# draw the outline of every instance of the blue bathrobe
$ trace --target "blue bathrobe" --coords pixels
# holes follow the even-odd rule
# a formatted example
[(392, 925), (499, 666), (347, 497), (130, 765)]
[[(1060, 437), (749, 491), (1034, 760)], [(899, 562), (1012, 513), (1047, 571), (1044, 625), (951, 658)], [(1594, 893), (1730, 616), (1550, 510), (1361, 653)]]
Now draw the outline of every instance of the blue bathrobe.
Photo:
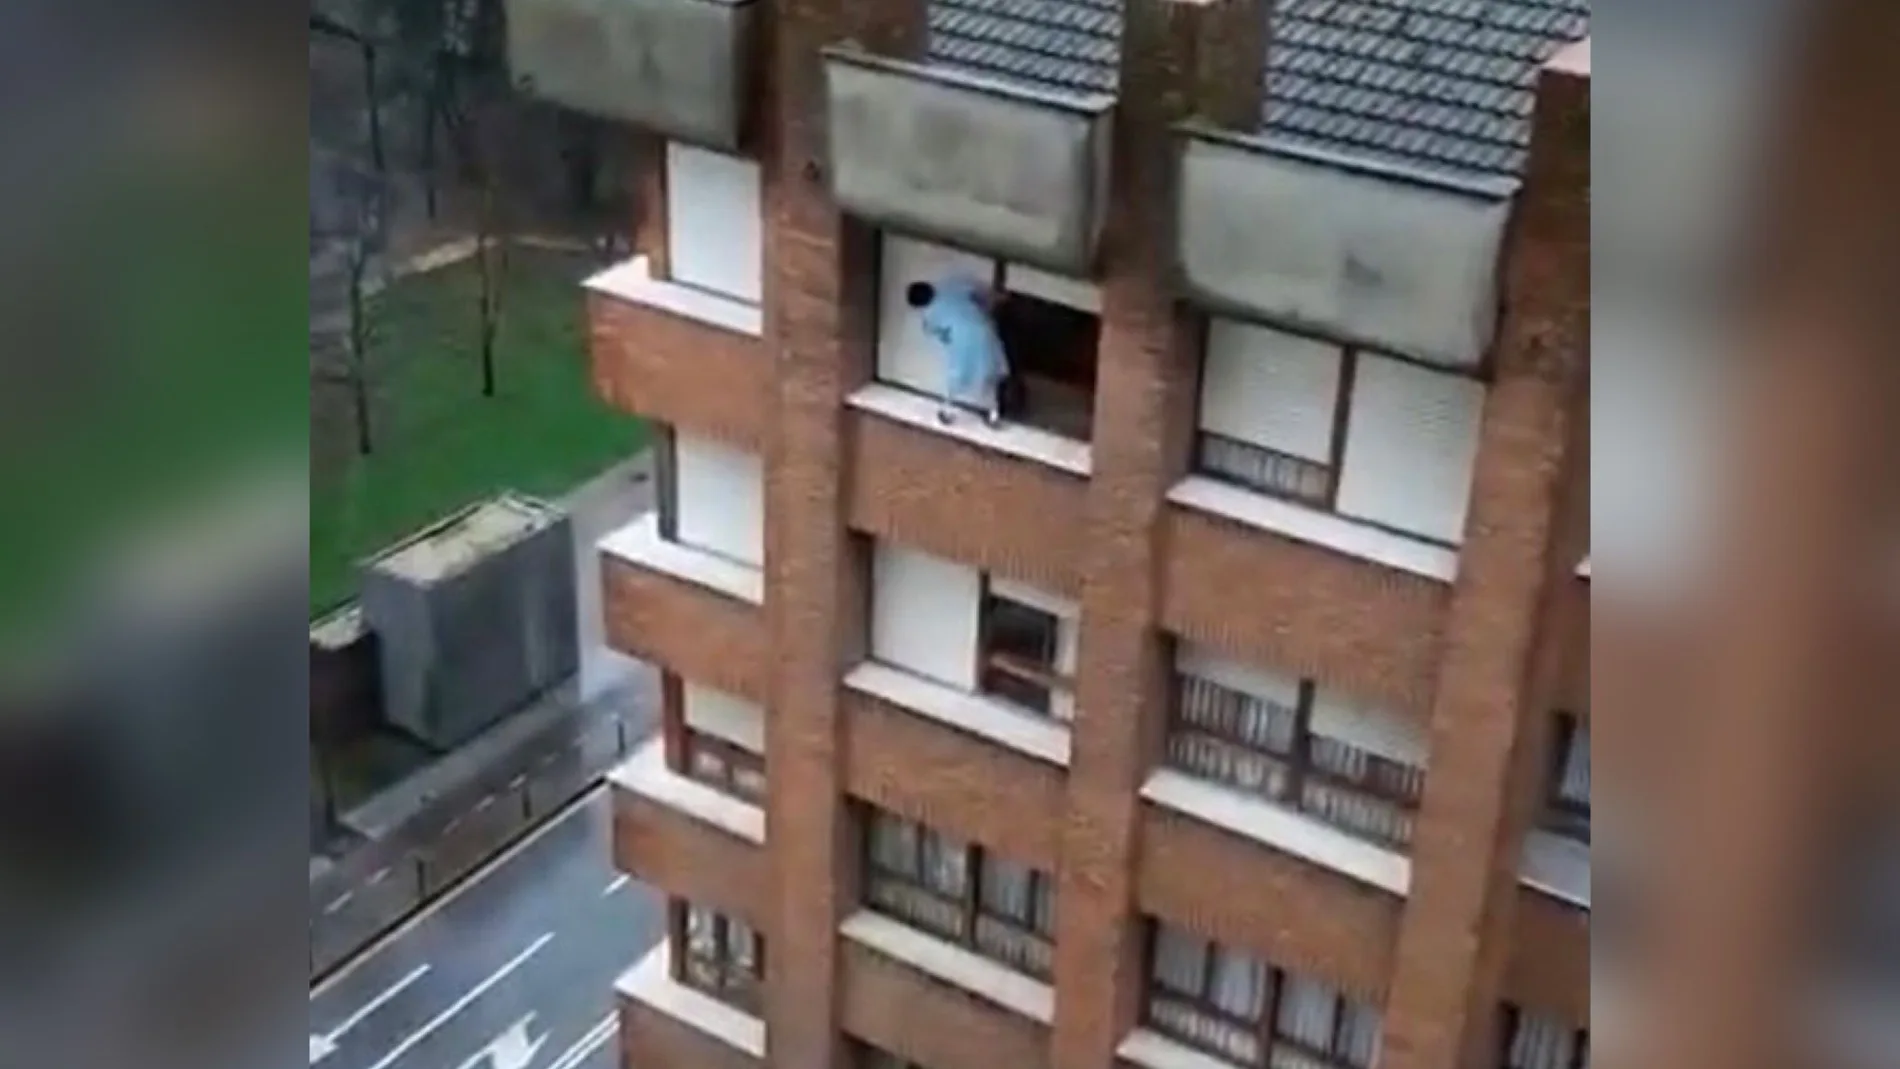
[(946, 405), (962, 404), (987, 412), (995, 408), (997, 387), (1008, 374), (1007, 355), (992, 319), (978, 295), (982, 287), (966, 275), (952, 275), (934, 282), (935, 298), (921, 310), (923, 331), (936, 342), (944, 372), (942, 397)]

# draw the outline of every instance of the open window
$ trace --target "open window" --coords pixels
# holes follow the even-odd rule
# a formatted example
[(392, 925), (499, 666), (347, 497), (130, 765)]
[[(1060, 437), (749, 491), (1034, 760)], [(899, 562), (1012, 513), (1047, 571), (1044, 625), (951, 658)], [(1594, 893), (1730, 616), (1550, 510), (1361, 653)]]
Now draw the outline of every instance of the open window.
[(1558, 712), (1551, 758), (1551, 768), (1543, 823), (1548, 830), (1586, 844), (1591, 841), (1590, 757), (1588, 727), (1574, 713)]
[(1073, 718), (1073, 677), (1076, 653), (1074, 613), (1055, 600), (1030, 589), (1002, 581), (986, 582), (980, 605), (979, 628), (978, 689), (983, 693), (1044, 716), (1067, 722)]
[(1100, 329), (1101, 295), (1096, 285), (893, 234), (885, 234), (881, 243), (877, 378), (881, 382), (933, 396), (942, 388), (944, 375), (935, 344), (922, 334), (918, 316), (904, 301), (907, 285), (958, 273), (987, 284), (993, 292), (993, 313), (1013, 372), (999, 398), (1005, 419), (1080, 441), (1090, 440)]
[(1016, 265), (1006, 265), (1001, 273), (1001, 291), (995, 314), (998, 330), (1010, 359), (1012, 374), (1002, 394), (1004, 417), (1085, 442), (1091, 438), (1100, 330), (1100, 295), (1094, 286)]

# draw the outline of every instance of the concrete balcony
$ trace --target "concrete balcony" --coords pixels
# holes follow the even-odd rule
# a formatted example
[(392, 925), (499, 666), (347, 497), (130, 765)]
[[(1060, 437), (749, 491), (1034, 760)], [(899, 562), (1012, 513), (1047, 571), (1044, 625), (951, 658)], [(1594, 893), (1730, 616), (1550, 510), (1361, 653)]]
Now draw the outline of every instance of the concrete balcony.
[(571, 108), (679, 140), (729, 152), (739, 152), (746, 138), (752, 101), (757, 97), (753, 60), (758, 6), (755, 0), (506, 0), (507, 49), (512, 74), (522, 91)]
[(939, 240), (991, 256), (1078, 277), (1091, 276), (1106, 200), (1112, 96), (1058, 93), (950, 68), (873, 56), (836, 45), (825, 52), (831, 193), (843, 210), (883, 227)]
[(1454, 369), (1473, 370), (1484, 360), (1500, 317), (1500, 262), (1513, 185), (1500, 181), (1454, 185), (1441, 178), (1324, 153), (1271, 148), (1251, 137), (1187, 128), (1178, 132), (1177, 257), (1180, 283), (1190, 299), (1210, 310), (1261, 319)]
[(667, 768), (660, 740), (656, 737), (609, 774), (613, 804), (613, 855), (617, 869), (674, 897), (688, 899), (762, 927), (771, 908), (769, 863), (764, 850), (765, 818), (762, 810)]
[(857, 412), (849, 486), (849, 518), (854, 529), (1031, 584), (1068, 598), (1080, 597), (1080, 567), (1066, 536), (1083, 524), (1088, 471), (1086, 446), (1032, 428), (1011, 426), (992, 431), (972, 417), (947, 430), (936, 423), (934, 401), (879, 383), (860, 389), (850, 402)]
[[(1391, 972), (1405, 899), (1310, 859), (1298, 857), (1260, 837), (1224, 828), (1152, 799), (1143, 810), (1142, 849), (1136, 875), (1140, 910), (1182, 924), (1222, 942), (1249, 948), (1286, 967), (1323, 978), (1365, 999), (1381, 1001)], [(1248, 887), (1248, 894), (1229, 894), (1231, 887)], [(1210, 871), (1222, 874), (1220, 880), (1207, 880)]]
[(847, 918), (840, 928), (839, 978), (842, 1027), (847, 1033), (913, 1062), (948, 1069), (986, 1069), (999, 1065), (1015, 1069), (1038, 1069), (1049, 1064), (1048, 1046), (1054, 1019), (1054, 990), (1049, 986), (967, 949), (947, 942), (868, 910)]
[(1591, 955), (1590, 912), (1527, 887), (1519, 889), (1505, 983), (1506, 996), (1521, 1005), (1533, 1006), (1585, 1028), (1591, 1020)]
[(663, 940), (615, 983), (622, 1065), (632, 1069), (759, 1069), (766, 1065), (764, 1021), (677, 982), (668, 972), (669, 944)]
[(585, 283), (591, 371), (596, 394), (617, 410), (739, 445), (755, 452), (762, 450), (771, 400), (773, 366), (762, 339), (761, 311), (699, 290), (652, 277), (648, 259), (638, 257), (596, 274)]
[(599, 542), (606, 641), (612, 649), (753, 702), (765, 701), (766, 669), (770, 663), (768, 626), (763, 612), (763, 578), (758, 570), (663, 539), (658, 530), (658, 514), (650, 511)]
[[(1269, 664), (1418, 718), (1429, 718), (1451, 595), (1450, 583), (1175, 504), (1166, 516), (1168, 550), (1162, 624), (1171, 632), (1250, 663)], [(1234, 602), (1232, 590), (1250, 591), (1244, 606)]]

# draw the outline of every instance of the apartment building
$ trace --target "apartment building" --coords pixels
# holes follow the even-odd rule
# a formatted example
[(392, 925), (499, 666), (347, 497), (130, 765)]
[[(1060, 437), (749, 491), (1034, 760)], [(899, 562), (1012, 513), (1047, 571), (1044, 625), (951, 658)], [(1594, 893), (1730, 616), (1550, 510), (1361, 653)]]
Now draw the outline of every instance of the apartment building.
[[(519, 0), (509, 10), (513, 64), (533, 92), (623, 121), (651, 144), (636, 256), (587, 283), (595, 379), (603, 398), (660, 426), (658, 510), (601, 542), (609, 640), (666, 672), (664, 731), (614, 774), (617, 863), (669, 897), (668, 936), (619, 981), (623, 1052), (629, 1066), (1216, 1069), (1576, 1069), (1589, 1061), (1590, 828), (1587, 660), (1588, 53), (1581, 2), (1424, 0), (626, 0), (611, 11), (566, 0)], [(955, 264), (993, 280), (1024, 404), (999, 426), (935, 420), (935, 363), (901, 292)]]

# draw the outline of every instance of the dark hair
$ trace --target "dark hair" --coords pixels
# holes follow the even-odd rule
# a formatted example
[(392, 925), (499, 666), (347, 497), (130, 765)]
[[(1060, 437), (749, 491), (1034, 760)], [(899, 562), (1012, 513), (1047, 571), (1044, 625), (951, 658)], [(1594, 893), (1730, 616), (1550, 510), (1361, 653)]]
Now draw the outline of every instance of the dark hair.
[(931, 304), (935, 296), (935, 288), (931, 283), (919, 281), (908, 285), (905, 292), (907, 304), (912, 308), (921, 309)]

